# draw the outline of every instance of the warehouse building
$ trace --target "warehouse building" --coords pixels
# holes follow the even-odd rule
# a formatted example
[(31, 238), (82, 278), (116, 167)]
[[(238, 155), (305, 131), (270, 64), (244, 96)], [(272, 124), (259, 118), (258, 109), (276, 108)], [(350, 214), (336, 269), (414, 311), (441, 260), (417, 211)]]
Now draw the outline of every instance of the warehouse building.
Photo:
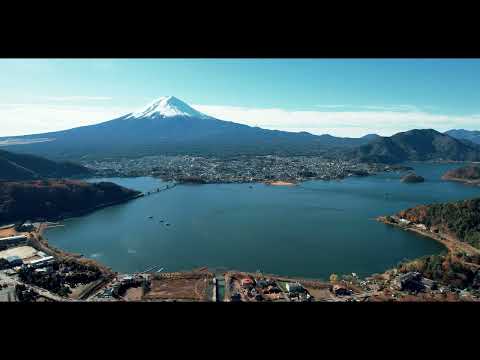
[(53, 256), (48, 256), (40, 259), (34, 260), (28, 264), (34, 268), (40, 268), (51, 264), (55, 261)]
[(23, 263), (22, 259), (20, 257), (16, 256), (9, 256), (4, 259), (9, 263), (9, 267), (12, 268), (17, 266), (21, 266)]
[(25, 235), (18, 235), (16, 236), (12, 236), (8, 237), (0, 238), (0, 243), (1, 245), (10, 246), (17, 246), (21, 244), (25, 244), (28, 240), (28, 237)]

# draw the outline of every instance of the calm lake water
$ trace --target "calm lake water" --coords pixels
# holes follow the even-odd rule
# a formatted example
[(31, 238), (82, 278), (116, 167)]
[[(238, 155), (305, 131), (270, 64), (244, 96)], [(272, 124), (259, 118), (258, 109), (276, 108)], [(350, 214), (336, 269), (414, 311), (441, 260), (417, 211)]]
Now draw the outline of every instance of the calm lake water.
[[(400, 183), (401, 173), (387, 173), (365, 178), (351, 178), (340, 181), (310, 181), (295, 187), (278, 187), (261, 184), (233, 184), (179, 185), (172, 189), (123, 204), (103, 209), (82, 217), (66, 220), (65, 227), (52, 228), (45, 234), (53, 245), (97, 259), (119, 272), (141, 271), (152, 265), (160, 265), (167, 271), (186, 270), (203, 266), (251, 271), (260, 270), (267, 273), (325, 279), (332, 273), (356, 273), (362, 276), (384, 271), (406, 258), (413, 258), (442, 251), (443, 247), (435, 241), (376, 222), (373, 218), (417, 205), (477, 197), (480, 193), (480, 188), (439, 180), (446, 170), (460, 165), (413, 164), (416, 173), (426, 178), (426, 183), (414, 184)], [(91, 179), (91, 181), (108, 180), (127, 187), (147, 191), (165, 185), (156, 178), (131, 178)]]

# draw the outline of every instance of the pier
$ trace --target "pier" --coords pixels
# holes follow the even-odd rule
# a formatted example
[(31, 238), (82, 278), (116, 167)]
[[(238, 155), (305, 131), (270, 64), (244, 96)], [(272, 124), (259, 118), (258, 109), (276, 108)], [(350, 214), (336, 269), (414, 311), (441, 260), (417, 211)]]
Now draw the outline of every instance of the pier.
[(214, 275), (213, 280), (213, 284), (212, 301), (215, 302), (223, 302), (224, 300), (225, 286), (225, 278), (223, 273), (217, 273), (217, 271)]
[(154, 265), (146, 268), (145, 270), (137, 272), (138, 273), (150, 273), (157, 272), (159, 273), (164, 270), (164, 267), (161, 267), (161, 265)]
[(212, 300), (213, 302), (217, 302), (217, 280), (215, 276), (213, 279), (213, 289)]

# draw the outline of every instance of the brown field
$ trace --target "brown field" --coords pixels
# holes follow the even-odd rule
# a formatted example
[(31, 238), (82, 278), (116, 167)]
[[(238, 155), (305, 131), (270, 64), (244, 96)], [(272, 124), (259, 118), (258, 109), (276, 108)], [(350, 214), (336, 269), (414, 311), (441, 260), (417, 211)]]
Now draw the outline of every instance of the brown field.
[(310, 294), (312, 296), (313, 296), (316, 301), (326, 300), (327, 299), (334, 299), (335, 297), (329, 289), (330, 288), (317, 288), (305, 287)]
[(211, 300), (212, 294), (212, 274), (208, 273), (165, 273), (163, 274), (153, 275), (151, 282), (151, 290), (143, 296), (143, 300), (179, 300), (202, 301), (207, 301)]
[(126, 293), (123, 298), (127, 301), (141, 301), (143, 297), (143, 289), (140, 285), (139, 287), (131, 288), (126, 291)]
[(12, 228), (2, 229), (0, 231), (0, 238), (14, 236), (19, 234), (15, 231), (14, 227), (10, 227)]
[(25, 261), (29, 259), (33, 259), (36, 257), (37, 251), (36, 249), (30, 246), (19, 246), (17, 247), (13, 247), (6, 250), (0, 251), (0, 257), (17, 256), (21, 258), (21, 259)]

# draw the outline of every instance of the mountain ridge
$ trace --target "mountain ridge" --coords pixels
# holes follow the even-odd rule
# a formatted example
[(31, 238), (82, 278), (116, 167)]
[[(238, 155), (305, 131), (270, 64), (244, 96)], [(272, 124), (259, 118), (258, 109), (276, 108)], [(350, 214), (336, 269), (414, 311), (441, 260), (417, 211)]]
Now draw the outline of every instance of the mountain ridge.
[(4, 181), (19, 180), (31, 180), (45, 178), (72, 177), (90, 174), (92, 172), (81, 165), (69, 162), (55, 162), (38, 156), (27, 154), (18, 154), (9, 152), (4, 150), (0, 150), (0, 180)]
[(196, 110), (184, 102), (173, 96), (162, 96), (149, 104), (140, 110), (131, 114), (127, 114), (127, 118), (135, 118), (139, 119), (147, 117), (167, 117), (182, 116), (202, 118), (211, 118), (211, 117)]
[(181, 154), (221, 155), (242, 154), (266, 155), (270, 154), (285, 155), (297, 154), (304, 155), (319, 155), (333, 147), (353, 147), (369, 142), (372, 138), (337, 138), (329, 135), (319, 136), (304, 132), (291, 132), (276, 130), (270, 130), (218, 119), (201, 113), (175, 97), (170, 96), (157, 99), (139, 111), (127, 114), (117, 118), (94, 125), (84, 126), (62, 131), (8, 138), (10, 142), (16, 140), (21, 142), (22, 138), (34, 139), (39, 138), (52, 140), (18, 145), (6, 145), (5, 148), (23, 153), (34, 153), (56, 159), (81, 159), (98, 157), (133, 156), (137, 157), (160, 154), (174, 155)]
[(457, 129), (453, 129), (445, 132), (445, 134), (460, 140), (467, 140), (477, 144), (480, 144), (480, 131), (473, 130)]
[(87, 213), (103, 207), (130, 200), (143, 195), (140, 192), (126, 188), (110, 182), (89, 183), (77, 180), (50, 180), (12, 181), (4, 182), (0, 188), (0, 224), (15, 221), (36, 220), (57, 220), (63, 218)]
[(360, 161), (388, 163), (400, 163), (406, 161), (423, 161), (438, 160), (461, 161), (476, 161), (480, 160), (480, 146), (470, 142), (462, 141), (441, 133), (433, 129), (414, 129), (405, 132), (401, 132), (389, 137), (381, 137), (365, 145), (363, 145), (347, 153), (348, 156), (356, 158)]
[[(415, 129), (384, 137), (374, 134), (368, 134), (360, 138), (336, 137), (328, 134), (316, 135), (306, 132), (292, 132), (265, 129), (218, 119), (200, 112), (173, 96), (162, 96), (139, 110), (105, 122), (61, 131), (16, 137), (0, 138), (0, 143), (6, 149), (21, 153), (33, 153), (54, 159), (83, 160), (114, 157), (139, 157), (153, 155), (192, 155), (211, 156), (250, 155), (296, 155), (352, 158), (363, 162), (398, 163), (405, 161), (451, 160), (456, 161), (480, 161), (480, 146), (467, 139), (459, 139), (432, 129)], [(14, 168), (18, 173), (22, 169)]]

